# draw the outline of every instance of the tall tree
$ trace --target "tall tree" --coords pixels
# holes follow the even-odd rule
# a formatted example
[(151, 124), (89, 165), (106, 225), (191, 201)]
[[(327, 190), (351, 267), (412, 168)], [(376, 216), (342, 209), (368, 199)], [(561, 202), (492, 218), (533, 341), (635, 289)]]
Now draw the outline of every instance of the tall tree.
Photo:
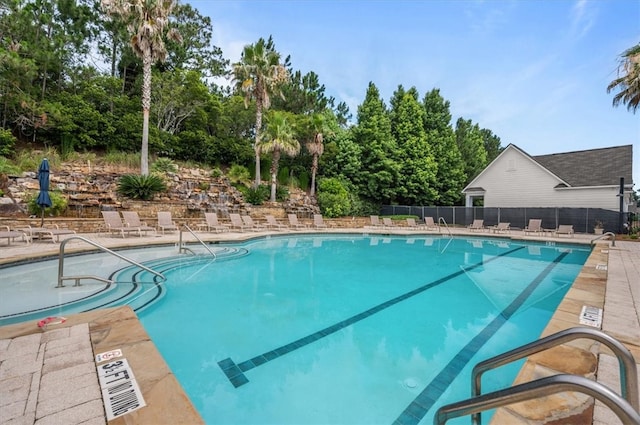
[(482, 128), (481, 132), (483, 139), (484, 145), (487, 155), (487, 163), (491, 162), (501, 153), (503, 149), (501, 146), (500, 138), (493, 134), (491, 130)]
[(319, 159), (324, 154), (324, 123), (325, 119), (322, 114), (314, 114), (308, 117), (308, 134), (310, 135), (309, 139), (305, 145), (308, 151), (312, 155), (311, 175), (310, 196), (314, 198), (315, 194), (316, 177), (318, 169)]
[(260, 183), (260, 158), (261, 146), (260, 139), (262, 128), (262, 121), (263, 111), (269, 108), (271, 103), (271, 96), (276, 93), (281, 95), (280, 86), (289, 80), (288, 71), (280, 62), (280, 55), (275, 49), (273, 40), (270, 36), (266, 42), (262, 37), (254, 44), (245, 46), (239, 62), (233, 65), (233, 73), (238, 87), (245, 95), (245, 107), (249, 105), (250, 100), (254, 100), (256, 107), (255, 136), (254, 148), (255, 156), (255, 178), (254, 187), (258, 187)]
[(424, 120), (424, 129), (428, 140), (438, 164), (437, 170), (436, 185), (438, 193), (437, 205), (454, 205), (461, 197), (461, 192), (466, 181), (463, 161), (459, 150), (451, 123), (450, 103), (440, 95), (439, 89), (434, 89), (424, 95), (423, 106), (425, 111)]
[(466, 120), (460, 117), (456, 123), (456, 127), (455, 131), (457, 144), (463, 159), (466, 178), (466, 184), (474, 178), (482, 171), (487, 164), (487, 153), (484, 146), (484, 142), (481, 131), (478, 124), (473, 124), (471, 120)]
[(414, 87), (406, 91), (400, 85), (391, 100), (391, 126), (398, 148), (398, 161), (401, 167), (400, 173), (399, 190), (396, 200), (404, 204), (415, 205), (432, 205), (437, 199), (436, 181), (437, 165), (431, 147), (428, 143), (423, 124), (425, 112), (418, 100), (418, 93)]
[(615, 89), (620, 91), (613, 97), (613, 107), (617, 106), (621, 103), (626, 104), (627, 109), (635, 113), (640, 104), (640, 43), (628, 49), (622, 54), (618, 70), (618, 78), (615, 79), (608, 85), (607, 90), (608, 93)]
[(106, 13), (124, 20), (132, 37), (130, 42), (133, 50), (138, 57), (142, 59), (143, 67), (142, 101), (143, 117), (143, 123), (141, 153), (141, 175), (149, 175), (148, 153), (149, 147), (149, 117), (151, 97), (151, 68), (153, 63), (165, 61), (167, 54), (164, 37), (180, 42), (181, 38), (180, 33), (174, 28), (169, 28), (169, 18), (175, 5), (175, 0), (102, 0), (102, 6)]
[(363, 102), (358, 109), (357, 125), (353, 130), (355, 144), (360, 146), (362, 154), (361, 163), (362, 167), (359, 191), (361, 196), (375, 203), (388, 203), (395, 199), (397, 192), (397, 185), (399, 177), (400, 165), (394, 160), (397, 156), (397, 147), (391, 131), (391, 123), (387, 109), (375, 84), (370, 82)]
[(268, 153), (272, 153), (272, 159), (270, 172), (271, 176), (271, 202), (276, 202), (276, 196), (277, 178), (280, 158), (282, 153), (289, 156), (294, 156), (298, 154), (300, 150), (300, 144), (295, 137), (294, 130), (290, 123), (290, 119), (287, 119), (287, 113), (283, 111), (273, 111), (268, 117), (264, 140), (260, 141), (259, 149), (263, 152)]

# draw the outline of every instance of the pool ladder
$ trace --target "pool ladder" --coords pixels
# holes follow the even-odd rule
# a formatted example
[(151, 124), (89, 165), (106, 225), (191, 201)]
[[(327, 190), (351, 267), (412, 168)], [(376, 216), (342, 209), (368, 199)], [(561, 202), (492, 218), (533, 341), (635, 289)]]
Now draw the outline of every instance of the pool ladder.
[(83, 241), (97, 248), (101, 251), (108, 253), (148, 272), (158, 277), (163, 281), (166, 281), (166, 277), (162, 274), (105, 247), (91, 240), (81, 236), (70, 236), (60, 243), (58, 267), (58, 283), (56, 288), (60, 288), (64, 287), (63, 280), (75, 280), (74, 286), (80, 286), (80, 279), (90, 279), (100, 281), (106, 283), (113, 283), (113, 281), (99, 276), (88, 275), (64, 276), (64, 267), (65, 249), (66, 245), (69, 241), (74, 239)]
[(445, 228), (446, 228), (448, 232), (450, 237), (452, 237), (452, 233), (444, 217), (439, 217), (438, 220), (438, 225), (440, 225), (440, 223), (443, 223)]
[(612, 244), (613, 247), (615, 247), (615, 241), (616, 237), (615, 233), (611, 232), (607, 232), (591, 240), (590, 245), (593, 246), (595, 242), (596, 241), (603, 238), (607, 236), (611, 236)]
[[(193, 231), (188, 225), (184, 224), (183, 226), (185, 230), (189, 232), (209, 253), (216, 260), (216, 255)], [(178, 251), (180, 253), (187, 252), (195, 255), (195, 252), (184, 244), (183, 243), (183, 231), (181, 228), (179, 236)]]
[[(640, 424), (638, 384), (636, 363), (631, 353), (622, 343), (599, 330), (583, 327), (576, 327), (559, 332), (481, 362), (474, 367), (472, 373), (472, 398), (440, 407), (434, 417), (434, 424), (439, 425), (445, 424), (449, 419), (472, 414), (472, 423), (476, 425), (481, 424), (481, 412), (488, 410), (561, 392), (572, 391), (584, 393), (602, 402), (618, 416), (624, 424)], [(618, 359), (620, 371), (621, 394), (619, 395), (606, 386), (583, 376), (561, 374), (543, 378), (487, 394), (481, 396), (481, 377), (484, 372), (578, 338), (591, 339), (602, 343), (612, 350)]]

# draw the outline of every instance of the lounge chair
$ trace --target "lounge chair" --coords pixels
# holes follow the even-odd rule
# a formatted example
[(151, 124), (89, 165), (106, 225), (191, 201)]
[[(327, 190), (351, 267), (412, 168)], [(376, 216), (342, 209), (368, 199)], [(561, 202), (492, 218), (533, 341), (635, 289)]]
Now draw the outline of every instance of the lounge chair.
[(294, 229), (303, 229), (308, 227), (307, 225), (299, 222), (296, 214), (288, 214), (289, 225)]
[(482, 219), (475, 219), (472, 224), (471, 223), (468, 227), (468, 229), (473, 231), (476, 230), (485, 231), (484, 222)]
[(0, 231), (0, 239), (7, 239), (7, 245), (10, 245), (12, 241), (19, 237), (24, 241), (28, 243), (31, 242), (30, 235), (22, 231), (12, 230), (7, 226), (2, 226), (7, 230), (3, 231)]
[(278, 222), (277, 221), (273, 215), (267, 215), (265, 216), (266, 222), (266, 227), (269, 228), (277, 230), (284, 230), (288, 228), (288, 226), (284, 224), (282, 224)]
[(231, 228), (233, 229), (237, 229), (241, 232), (250, 227), (245, 224), (240, 215), (241, 214), (234, 213), (230, 213), (229, 217), (231, 222)]
[(249, 229), (255, 231), (261, 231), (267, 229), (264, 225), (254, 222), (253, 218), (251, 216), (247, 215), (242, 215), (241, 218), (243, 222), (246, 226)]
[(122, 220), (118, 211), (102, 211), (102, 215), (104, 220), (105, 228), (106, 233), (120, 233), (123, 238), (124, 238), (126, 234), (133, 233), (138, 233), (139, 236), (142, 236), (142, 232), (139, 228), (127, 226)]
[(148, 226), (146, 222), (142, 222), (139, 217), (138, 213), (134, 211), (123, 211), (122, 213), (123, 219), (125, 223), (128, 227), (133, 227), (137, 228), (146, 235), (146, 232), (151, 231), (156, 232), (156, 229), (150, 226)]
[(370, 218), (371, 223), (371, 227), (377, 228), (381, 228), (384, 227), (382, 223), (381, 223), (378, 215), (371, 215)]
[(439, 227), (434, 221), (433, 217), (429, 216), (425, 216), (424, 219), (425, 225), (424, 225), (426, 230), (438, 230), (439, 232)]
[(529, 222), (528, 226), (525, 227), (524, 232), (525, 234), (532, 233), (541, 233), (543, 232), (542, 225), (541, 226), (542, 220), (540, 219), (530, 219)]
[(321, 214), (314, 214), (313, 219), (313, 223), (315, 228), (327, 228), (327, 226), (324, 222), (323, 217)]
[(393, 222), (391, 218), (387, 217), (383, 218), (382, 217), (383, 224), (385, 228), (395, 228), (396, 226)]
[(416, 230), (420, 230), (425, 228), (425, 226), (421, 224), (418, 224), (414, 218), (407, 218), (406, 221), (407, 223), (407, 227), (410, 229)]
[(27, 234), (32, 243), (34, 239), (43, 239), (48, 236), (52, 243), (60, 243), (60, 235), (65, 235), (76, 234), (76, 231), (72, 230), (73, 229), (59, 228), (56, 224), (55, 228), (47, 228), (43, 227), (39, 228), (33, 228), (29, 226), (18, 229), (15, 229)]
[(557, 236), (564, 235), (570, 236), (572, 237), (574, 236), (574, 232), (573, 225), (559, 225), (555, 232)]
[(158, 222), (157, 227), (163, 234), (167, 231), (177, 231), (178, 227), (172, 219), (171, 212), (157, 212)]
[(220, 223), (218, 219), (217, 213), (213, 212), (207, 212), (209, 213), (204, 213), (205, 217), (205, 223), (201, 223), (197, 225), (199, 230), (205, 228), (208, 232), (214, 231), (218, 233), (226, 232), (230, 230), (229, 226), (224, 224)]
[(491, 228), (491, 230), (495, 233), (510, 233), (510, 222), (501, 222)]

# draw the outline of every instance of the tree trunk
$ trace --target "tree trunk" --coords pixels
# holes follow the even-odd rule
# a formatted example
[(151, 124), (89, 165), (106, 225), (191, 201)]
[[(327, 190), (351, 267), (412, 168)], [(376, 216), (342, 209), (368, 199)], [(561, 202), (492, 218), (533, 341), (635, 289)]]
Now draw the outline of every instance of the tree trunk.
[(259, 186), (261, 181), (260, 170), (260, 141), (262, 121), (262, 105), (261, 101), (256, 101), (256, 116), (255, 139), (254, 149), (255, 153), (255, 176), (254, 187), (256, 190)]
[(318, 155), (314, 153), (313, 157), (311, 171), (312, 171), (311, 180), (310, 197), (314, 197), (315, 195), (315, 180), (318, 167)]
[(272, 152), (271, 178), (271, 193), (270, 202), (276, 202), (276, 198), (277, 178), (279, 164), (280, 154), (280, 150), (277, 149)]
[(148, 153), (149, 125), (150, 97), (151, 99), (151, 52), (147, 50), (144, 54), (143, 59), (143, 76), (142, 97), (143, 119), (142, 144), (141, 149), (141, 175), (149, 175)]

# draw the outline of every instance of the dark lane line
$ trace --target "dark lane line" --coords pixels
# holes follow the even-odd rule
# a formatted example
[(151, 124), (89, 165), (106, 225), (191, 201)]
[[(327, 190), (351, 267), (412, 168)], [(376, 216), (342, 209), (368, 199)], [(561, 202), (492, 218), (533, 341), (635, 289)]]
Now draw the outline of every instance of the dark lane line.
[(502, 257), (507, 256), (524, 248), (524, 246), (499, 254), (485, 261), (482, 261), (457, 271), (390, 300), (375, 306), (367, 310), (319, 331), (285, 345), (264, 353), (242, 362), (238, 363), (234, 362), (231, 358), (227, 358), (218, 362), (218, 364), (230, 381), (236, 388), (249, 382), (244, 373), (261, 365), (302, 347), (321, 339), (370, 316), (386, 309), (400, 302), (404, 301), (469, 271)]
[(568, 253), (563, 252), (551, 263), (522, 291), (520, 295), (495, 318), (463, 348), (457, 354), (400, 415), (392, 424), (396, 425), (416, 425), (422, 420), (428, 411), (435, 403), (476, 353), (516, 312), (524, 303), (539, 285)]

